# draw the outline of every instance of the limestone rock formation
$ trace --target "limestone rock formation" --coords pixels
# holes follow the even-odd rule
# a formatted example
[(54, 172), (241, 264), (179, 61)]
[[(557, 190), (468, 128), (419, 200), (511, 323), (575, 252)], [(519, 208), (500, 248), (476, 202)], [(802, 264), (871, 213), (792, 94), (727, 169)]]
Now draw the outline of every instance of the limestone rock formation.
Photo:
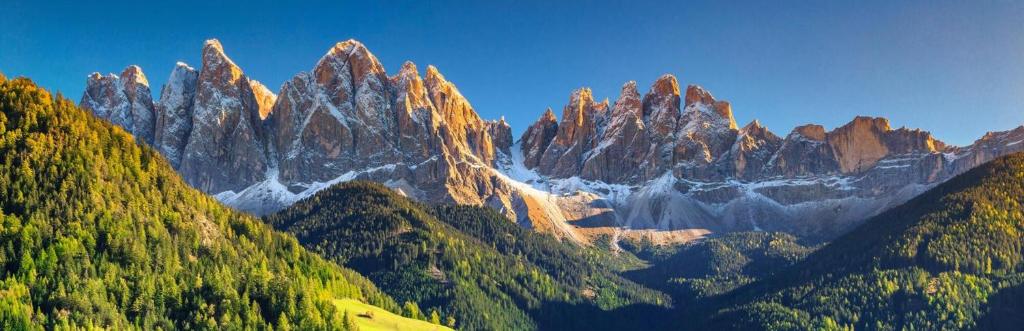
[(558, 122), (556, 117), (552, 110), (548, 108), (539, 119), (526, 130), (520, 139), (523, 157), (523, 163), (528, 168), (535, 168), (539, 163), (547, 148), (558, 132)]
[(628, 182), (634, 180), (643, 175), (636, 170), (642, 169), (651, 145), (643, 119), (643, 108), (639, 93), (636, 86), (636, 82), (630, 81), (623, 85), (620, 95), (612, 108), (607, 126), (603, 131), (595, 147), (587, 152), (584, 158), (581, 176), (585, 178), (592, 178), (610, 182)]
[(486, 122), (489, 135), (491, 138), (494, 148), (505, 155), (511, 155), (511, 147), (514, 143), (511, 127), (502, 116), (499, 120)]
[(336, 44), (307, 72), (298, 73), (282, 85), (277, 95), (247, 75), (227, 56), (218, 40), (205, 42), (200, 70), (178, 62), (154, 105), (143, 71), (132, 65), (119, 76), (91, 74), (80, 105), (117, 124), (160, 151), (189, 183), (234, 207), (259, 214), (275, 211), (336, 183), (356, 179), (379, 181), (415, 199), (435, 203), (460, 203), (490, 206), (528, 228), (585, 243), (598, 236), (655, 238), (660, 242), (691, 240), (710, 233), (745, 230), (785, 231), (812, 238), (828, 238), (949, 178), (1001, 155), (1024, 150), (1024, 128), (991, 133), (967, 147), (947, 146), (924, 131), (892, 128), (885, 118), (860, 117), (831, 131), (819, 125), (803, 125), (781, 138), (756, 121), (738, 128), (731, 105), (698, 85), (688, 85), (683, 93), (675, 76), (661, 75), (643, 95), (635, 82), (626, 82), (615, 102), (599, 101), (587, 87), (573, 91), (559, 121), (550, 108), (514, 142), (508, 122), (483, 120), (462, 93), (432, 65), (423, 73), (410, 61), (391, 77), (365, 45), (353, 39)]
[(265, 137), (261, 124), (258, 102), (249, 79), (243, 72), (225, 53), (219, 41), (209, 39), (204, 46), (202, 56), (202, 67), (197, 79), (192, 115), (192, 129), (182, 152), (178, 170), (191, 185), (207, 192), (216, 192), (240, 190), (264, 177), (270, 165), (264, 146)]
[(96, 72), (89, 76), (86, 83), (86, 87), (79, 105), (90, 110), (98, 116), (124, 128), (139, 140), (148, 143), (153, 143), (156, 120), (155, 111), (151, 92), (147, 80), (140, 67), (132, 65), (128, 67), (119, 75), (110, 74), (105, 77)]
[(731, 176), (745, 180), (753, 180), (764, 177), (768, 163), (774, 155), (781, 147), (783, 140), (755, 120), (740, 130), (735, 142), (724, 159), (731, 164)]
[(157, 117), (156, 122), (156, 131), (153, 145), (177, 168), (180, 164), (182, 151), (187, 143), (192, 129), (192, 113), (199, 72), (182, 62), (178, 62), (169, 77), (167, 82), (161, 90), (160, 99), (156, 106)]
[(779, 149), (768, 162), (766, 172), (772, 174), (790, 178), (815, 174), (826, 174), (838, 171), (839, 167), (832, 150), (826, 140), (826, 133), (823, 126), (810, 124), (794, 128), (791, 133), (786, 136)]

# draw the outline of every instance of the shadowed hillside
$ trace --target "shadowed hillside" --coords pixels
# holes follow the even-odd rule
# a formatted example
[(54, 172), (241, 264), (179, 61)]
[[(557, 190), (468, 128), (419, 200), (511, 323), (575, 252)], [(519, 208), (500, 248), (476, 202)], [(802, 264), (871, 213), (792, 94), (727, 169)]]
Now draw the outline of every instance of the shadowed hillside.
[[(399, 195), (379, 183), (353, 182), (336, 185), (265, 219), (277, 228), (292, 233), (308, 248), (366, 275), (379, 284), (386, 284), (386, 291), (400, 301), (409, 300), (419, 302), (426, 312), (436, 310), (443, 319), (453, 318), (456, 327), (464, 329), (604, 329), (610, 327), (598, 315), (628, 321), (612, 309), (630, 306), (629, 311), (659, 313), (668, 302), (667, 297), (613, 274), (606, 253), (558, 241), (551, 237), (522, 228), (488, 208), (463, 206), (426, 206)], [(576, 312), (571, 319), (557, 312)]]
[(1024, 154), (1019, 153), (997, 159), (957, 177), (902, 205), (871, 219), (867, 223), (812, 254), (806, 259), (772, 278), (753, 284), (717, 299), (721, 309), (712, 320), (710, 325), (717, 329), (761, 329), (853, 328), (868, 330), (995, 328), (1011, 326), (1010, 320), (997, 317), (1008, 311), (1020, 311), (1024, 308), (1012, 293), (1020, 293), (1024, 236)]

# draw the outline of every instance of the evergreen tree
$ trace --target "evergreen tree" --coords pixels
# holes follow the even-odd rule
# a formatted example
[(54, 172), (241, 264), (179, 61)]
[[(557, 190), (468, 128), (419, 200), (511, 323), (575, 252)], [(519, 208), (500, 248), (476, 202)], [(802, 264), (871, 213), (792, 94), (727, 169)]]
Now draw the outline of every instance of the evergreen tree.
[(0, 80), (0, 329), (265, 329), (279, 325), (326, 330), (336, 312), (332, 299), (357, 298), (396, 312), (399, 306), (358, 273), (328, 262), (305, 250), (294, 238), (274, 231), (254, 217), (233, 211), (187, 185), (156, 151), (138, 144), (130, 134), (76, 107), (72, 102), (41, 89), (27, 79)]

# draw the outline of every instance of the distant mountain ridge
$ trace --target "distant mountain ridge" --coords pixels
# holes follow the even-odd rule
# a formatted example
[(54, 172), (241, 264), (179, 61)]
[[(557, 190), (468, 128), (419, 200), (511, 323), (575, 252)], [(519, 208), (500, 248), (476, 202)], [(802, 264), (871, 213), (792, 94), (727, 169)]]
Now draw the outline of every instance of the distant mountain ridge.
[(1024, 305), (1019, 296), (1024, 280), (1024, 252), (1021, 231), (1024, 227), (1024, 153), (1016, 153), (995, 159), (956, 177), (901, 205), (872, 218), (854, 230), (836, 239), (802, 260), (770, 277), (718, 298), (709, 305), (705, 329), (728, 330), (772, 329), (833, 329), (837, 327), (861, 330), (925, 329), (934, 330), (976, 329), (981, 330), (1020, 330), (1020, 312)]
[(310, 71), (298, 74), (282, 86), (277, 95), (248, 76), (227, 57), (220, 43), (212, 39), (203, 46), (203, 63), (199, 71), (179, 62), (155, 103), (148, 96), (149, 87), (140, 68), (132, 66), (119, 76), (91, 75), (80, 105), (125, 128), (162, 152), (189, 183), (236, 208), (261, 214), (279, 210), (334, 183), (356, 179), (379, 181), (420, 201), (489, 205), (526, 227), (584, 243), (599, 235), (653, 236), (660, 241), (685, 241), (713, 231), (778, 230), (805, 236), (830, 237), (849, 229), (860, 221), (911, 198), (937, 184), (997, 156), (1024, 149), (1024, 128), (989, 134), (967, 147), (949, 147), (922, 130), (892, 129), (885, 118), (860, 117), (830, 132), (818, 125), (803, 125), (781, 138), (755, 121), (741, 128), (734, 122), (731, 105), (695, 84), (682, 91), (674, 75), (661, 76), (643, 96), (634, 81), (625, 84), (617, 101), (596, 102), (589, 88), (573, 91), (559, 121), (550, 109), (515, 142), (507, 122), (482, 120), (464, 96), (431, 65), (423, 76), (410, 61), (391, 77), (367, 47), (353, 40), (335, 44)]

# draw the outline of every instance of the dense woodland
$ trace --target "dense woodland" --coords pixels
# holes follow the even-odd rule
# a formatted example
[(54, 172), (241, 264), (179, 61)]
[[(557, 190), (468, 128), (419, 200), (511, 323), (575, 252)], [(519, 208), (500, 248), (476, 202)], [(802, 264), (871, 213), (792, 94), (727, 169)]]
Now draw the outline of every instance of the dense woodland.
[(1024, 154), (1016, 154), (996, 159), (953, 179), (901, 206), (885, 212), (773, 277), (744, 287), (717, 298), (718, 312), (714, 311), (710, 326), (717, 329), (751, 329), (794, 330), (805, 329), (910, 330), (1019, 329), (1024, 311), (1021, 288), (1024, 281), (1022, 257), (1024, 246)]
[(53, 96), (26, 79), (0, 80), (0, 330), (105, 328), (122, 329), (344, 329), (344, 313), (336, 309), (331, 299), (354, 298), (399, 312), (399, 306), (365, 278), (306, 251), (294, 238), (274, 231), (258, 219), (229, 210), (211, 198), (187, 186), (154, 150), (139, 146), (128, 133), (79, 109), (62, 96)]
[(387, 284), (384, 290), (400, 301), (408, 300), (421, 303), (420, 311), (438, 312), (442, 319), (461, 329), (519, 330), (606, 327), (587, 324), (588, 316), (567, 317), (554, 312), (583, 312), (595, 314), (631, 305), (668, 306), (669, 300), (667, 296), (620, 277), (600, 263), (610, 258), (598, 251), (560, 242), (551, 237), (526, 230), (488, 208), (465, 206), (426, 206), (401, 196), (380, 184), (365, 182), (353, 182), (334, 186), (265, 219), (276, 227), (294, 234), (309, 249), (362, 273), (379, 284)]
[(660, 289), (671, 294), (680, 306), (697, 305), (701, 300), (723, 294), (763, 278), (770, 277), (773, 273), (792, 265), (807, 256), (814, 250), (799, 243), (796, 237), (783, 233), (757, 232), (739, 232), (715, 236), (677, 247), (664, 247), (654, 246), (645, 240), (620, 242), (620, 246), (649, 262), (651, 267), (626, 272), (627, 277), (654, 288)]

